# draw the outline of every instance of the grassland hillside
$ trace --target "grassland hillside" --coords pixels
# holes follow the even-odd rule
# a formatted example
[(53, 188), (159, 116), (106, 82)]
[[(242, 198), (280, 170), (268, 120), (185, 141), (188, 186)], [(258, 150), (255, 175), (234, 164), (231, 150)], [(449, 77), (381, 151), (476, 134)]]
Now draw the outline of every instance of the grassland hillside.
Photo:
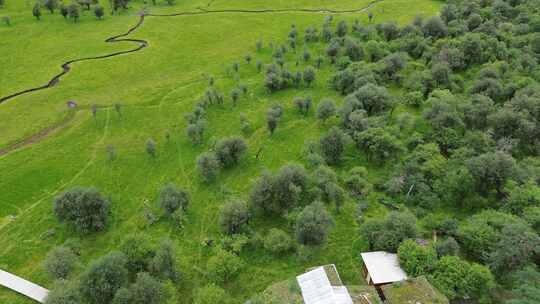
[[(111, 15), (108, 1), (90, 5), (105, 7), (105, 16), (99, 19), (84, 9), (76, 22), (42, 8), (39, 20), (32, 16), (34, 1), (4, 0), (0, 16), (9, 16), (9, 24), (0, 24), (0, 98), (45, 85), (62, 70), (61, 64), (80, 58), (53, 86), (3, 100), (0, 104), (0, 252), (0, 267), (54, 290), (71, 290), (55, 282), (43, 267), (58, 246), (76, 250), (78, 262), (68, 277), (71, 283), (90, 277), (91, 263), (113, 251), (129, 252), (131, 244), (154, 247), (169, 238), (179, 276), (165, 281), (170, 303), (203, 303), (212, 296), (242, 304), (276, 282), (284, 281), (315, 265), (335, 264), (345, 285), (364, 285), (359, 252), (370, 250), (398, 251), (408, 274), (424, 275), (451, 300), (503, 302), (519, 293), (504, 291), (513, 288), (512, 281), (537, 275), (540, 165), (538, 159), (538, 65), (539, 47), (537, 1), (475, 1), (393, 0), (185, 1), (149, 3), (135, 1)], [(106, 225), (89, 234), (62, 220), (57, 205), (59, 195), (78, 186), (97, 189), (110, 204)], [(216, 178), (207, 182), (200, 173), (200, 155), (207, 152), (220, 153), (224, 138), (241, 137), (248, 150), (237, 161), (223, 158)], [(190, 204), (166, 215), (163, 187), (171, 184), (188, 194)], [(0, 288), (0, 303), (31, 303), (22, 296)], [(401, 241), (411, 238), (431, 239), (435, 232), (440, 240), (425, 247)], [(512, 245), (518, 231), (524, 231), (522, 247)], [(520, 248), (510, 257), (495, 248)], [(311, 27), (317, 30), (313, 41), (304, 40)], [(155, 260), (140, 269), (156, 272)], [(105, 41), (120, 34), (125, 41), (110, 43)], [(313, 102), (305, 114), (301, 106), (308, 98)], [(334, 160), (333, 154), (342, 143), (344, 148)], [(328, 221), (329, 234), (319, 233)], [(129, 282), (137, 281), (131, 267)]]

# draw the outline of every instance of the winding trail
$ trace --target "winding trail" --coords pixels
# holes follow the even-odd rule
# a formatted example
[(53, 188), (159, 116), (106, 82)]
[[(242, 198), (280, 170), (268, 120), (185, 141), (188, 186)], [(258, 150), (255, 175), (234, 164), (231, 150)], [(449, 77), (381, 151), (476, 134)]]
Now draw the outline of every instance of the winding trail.
[(233, 9), (211, 10), (199, 7), (197, 11), (188, 11), (166, 14), (140, 13), (138, 22), (124, 33), (110, 37), (105, 40), (106, 43), (131, 42), (137, 44), (135, 48), (103, 55), (74, 59), (61, 64), (62, 72), (56, 75), (45, 84), (40, 86), (23, 90), (0, 98), (0, 104), (19, 96), (53, 87), (58, 84), (61, 78), (71, 70), (71, 65), (78, 62), (103, 59), (135, 52), (140, 51), (149, 45), (148, 41), (140, 39), (125, 38), (142, 26), (146, 17), (163, 17), (186, 16), (227, 13), (240, 13), (249, 14), (272, 13), (316, 13), (333, 14), (356, 13), (363, 12), (369, 9), (374, 5), (385, 0), (374, 0), (364, 7), (356, 9), (345, 10), (321, 9), (288, 8), (282, 9), (256, 9), (252, 10), (238, 9)]
[(53, 87), (59, 83), (61, 77), (68, 73), (71, 69), (71, 64), (79, 62), (93, 60), (103, 59), (139, 51), (148, 46), (148, 42), (144, 40), (138, 39), (122, 38), (129, 35), (141, 26), (144, 21), (145, 15), (141, 13), (138, 23), (134, 26), (130, 28), (127, 32), (107, 38), (105, 42), (109, 43), (128, 42), (138, 43), (136, 48), (128, 50), (120, 51), (104, 55), (74, 59), (61, 64), (62, 72), (56, 75), (44, 85), (37, 87), (27, 89), (4, 97), (0, 97), (0, 104), (16, 97), (33, 92)]
[[(345, 10), (321, 9), (288, 8), (280, 9), (256, 9), (252, 10), (240, 9), (232, 9), (212, 10), (198, 6), (198, 11), (185, 11), (167, 14), (139, 13), (139, 18), (138, 22), (124, 33), (112, 36), (105, 40), (106, 43), (111, 43), (128, 42), (135, 43), (136, 47), (130, 49), (102, 55), (73, 59), (61, 64), (62, 72), (52, 77), (46, 84), (36, 87), (23, 90), (0, 98), (0, 105), (19, 96), (46, 89), (51, 88), (57, 85), (62, 77), (71, 71), (72, 65), (78, 62), (104, 59), (136, 52), (140, 51), (149, 46), (149, 41), (141, 39), (126, 38), (143, 25), (145, 18), (150, 17), (166, 17), (203, 15), (229, 13), (254, 14), (277, 13), (301, 13), (334, 14), (357, 13), (366, 11), (376, 4), (385, 0), (374, 0), (363, 8)], [(74, 111), (58, 123), (43, 129), (32, 135), (19, 141), (0, 149), (0, 157), (7, 155), (11, 152), (32, 144), (39, 142), (54, 133), (68, 126), (75, 116)], [(211, 1), (208, 6), (212, 3)]]

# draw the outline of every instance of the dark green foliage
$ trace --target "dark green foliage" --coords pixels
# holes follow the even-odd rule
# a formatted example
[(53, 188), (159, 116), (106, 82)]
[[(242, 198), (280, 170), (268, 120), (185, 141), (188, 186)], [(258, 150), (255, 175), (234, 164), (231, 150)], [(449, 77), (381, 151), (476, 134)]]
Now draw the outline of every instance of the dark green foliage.
[(146, 140), (145, 147), (146, 151), (152, 158), (156, 157), (156, 145), (155, 141), (151, 138), (150, 138)]
[(136, 304), (158, 304), (163, 302), (166, 296), (163, 284), (158, 281), (147, 273), (138, 273), (136, 280), (129, 288), (123, 288), (119, 290), (114, 297), (113, 304), (121, 304), (125, 303)]
[(309, 62), (311, 58), (311, 53), (308, 51), (310, 50), (304, 49), (303, 54), (303, 59), (305, 62)]
[(214, 181), (217, 176), (219, 172), (220, 168), (220, 163), (215, 153), (211, 152), (207, 152), (200, 155), (197, 159), (197, 169), (204, 181), (209, 182)]
[(471, 89), (471, 94), (480, 94), (488, 97), (496, 102), (502, 102), (504, 98), (504, 90), (503, 86), (499, 80), (491, 78), (484, 78), (478, 80)]
[(276, 104), (276, 105), (271, 106), (267, 111), (267, 116), (266, 114), (267, 122), (267, 127), (271, 135), (272, 134), (273, 134), (281, 118), (283, 111), (282, 107), (281, 106)]
[(106, 226), (109, 214), (110, 205), (109, 201), (102, 196), (97, 190), (90, 188), (84, 188), (76, 187), (58, 196), (54, 200), (54, 211), (59, 221), (71, 224), (79, 231), (83, 233), (89, 233), (103, 230)]
[(321, 154), (329, 165), (334, 165), (340, 162), (345, 149), (345, 136), (341, 130), (336, 127), (334, 127), (320, 138), (320, 149)]
[(187, 128), (186, 129), (186, 133), (191, 142), (195, 145), (200, 144), (203, 142), (205, 130), (206, 130), (206, 121), (202, 119), (200, 119), (196, 121), (196, 122), (188, 124)]
[(59, 246), (52, 249), (47, 255), (44, 262), (44, 268), (50, 278), (55, 279), (66, 279), (76, 266), (78, 260), (78, 256), (69, 248), (63, 246)]
[(437, 261), (437, 254), (434, 248), (430, 245), (420, 245), (414, 240), (406, 240), (398, 247), (398, 254), (400, 266), (404, 269), (407, 275), (414, 277), (426, 275), (433, 270)]
[(376, 62), (380, 60), (385, 57), (388, 53), (385, 47), (386, 45), (382, 42), (378, 42), (374, 40), (369, 40), (365, 45), (365, 49), (367, 60), (370, 62)]
[(360, 45), (353, 40), (349, 38), (345, 38), (345, 54), (349, 57), (351, 61), (359, 61), (363, 59), (364, 55), (363, 49), (360, 46)]
[(104, 8), (100, 5), (96, 5), (98, 6), (95, 6), (94, 10), (94, 14), (98, 19), (102, 19), (104, 15)]
[(307, 86), (310, 87), (315, 80), (316, 78), (316, 72), (314, 68), (310, 66), (309, 66), (305, 68), (303, 74), (303, 79)]
[(220, 210), (219, 223), (222, 231), (226, 234), (230, 235), (240, 233), (245, 230), (247, 225), (249, 222), (250, 216), (247, 204), (241, 200), (232, 200), (227, 202), (222, 206)]
[(451, 237), (446, 238), (446, 239), (438, 241), (433, 245), (435, 245), (435, 249), (439, 258), (444, 256), (451, 255), (455, 256), (458, 255), (459, 251), (459, 245), (456, 240), (452, 237)]
[(524, 209), (523, 216), (524, 220), (538, 233), (540, 234), (540, 207), (528, 207)]
[(339, 52), (340, 46), (338, 42), (335, 41), (328, 45), (328, 46), (326, 50), (326, 54), (330, 57), (332, 63), (334, 63), (337, 56)]
[(216, 144), (215, 153), (217, 158), (221, 166), (225, 168), (231, 167), (237, 164), (242, 156), (244, 155), (248, 148), (243, 138), (235, 136), (221, 140)]
[(176, 253), (171, 240), (167, 239), (163, 239), (160, 243), (149, 265), (150, 273), (155, 276), (162, 279), (168, 279), (174, 282), (178, 280), (181, 276), (181, 274), (177, 268), (176, 257)]
[(195, 292), (194, 298), (193, 300), (193, 304), (210, 304), (221, 303), (226, 304), (230, 303), (230, 297), (225, 290), (221, 288), (214, 284), (210, 284), (203, 287), (198, 288)]
[(386, 41), (394, 40), (394, 39), (398, 38), (399, 34), (399, 30), (398, 25), (394, 22), (389, 22), (385, 23), (382, 23), (377, 25), (377, 29), (379, 33), (383, 36)]
[(48, 295), (45, 301), (45, 304), (81, 304), (81, 297), (78, 286), (72, 282), (67, 281), (63, 280), (56, 281), (54, 286)]
[(38, 20), (40, 20), (41, 14), (41, 6), (39, 2), (37, 2), (33, 7), (32, 11), (32, 15)]
[(113, 11), (117, 11), (119, 8), (126, 9), (128, 8), (128, 5), (130, 0), (112, 0), (111, 3), (111, 4)]
[(444, 256), (439, 260), (435, 266), (435, 270), (432, 275), (430, 281), (434, 284), (436, 288), (444, 294), (451, 300), (457, 300), (470, 298), (474, 299), (478, 299), (488, 294), (490, 290), (494, 287), (494, 278), (488, 268), (478, 264), (471, 264), (455, 256)]
[(417, 236), (416, 219), (411, 213), (392, 211), (384, 218), (371, 218), (366, 220), (360, 227), (360, 234), (368, 241), (370, 250), (383, 250), (392, 252), (396, 252), (400, 244), (403, 240), (415, 238)]
[(90, 304), (98, 304), (111, 303), (116, 293), (119, 289), (127, 284), (128, 280), (128, 272), (126, 268), (127, 259), (124, 255), (118, 252), (112, 252), (107, 255), (91, 263), (87, 270), (80, 276), (80, 287), (81, 293), (86, 302)]
[(292, 239), (285, 231), (275, 228), (269, 229), (269, 231), (264, 240), (264, 248), (269, 251), (275, 254), (280, 254), (285, 253), (291, 250), (293, 246)]
[(172, 184), (168, 184), (162, 188), (160, 192), (159, 201), (160, 206), (168, 216), (172, 215), (175, 211), (180, 209), (185, 212), (190, 202), (190, 196), (188, 192), (184, 190), (179, 188)]
[(505, 191), (507, 195), (504, 201), (504, 210), (508, 211), (511, 213), (521, 215), (527, 207), (540, 206), (540, 187), (535, 183), (530, 181), (522, 185), (518, 185), (515, 183), (511, 183), (506, 187)]
[(251, 190), (250, 197), (250, 202), (257, 210), (267, 214), (281, 214), (297, 206), (305, 200), (308, 187), (308, 176), (306, 170), (301, 166), (294, 164), (290, 164), (281, 168), (275, 175), (268, 172), (263, 172), (262, 176), (258, 178)]
[(500, 194), (502, 192), (502, 188), (507, 180), (515, 176), (516, 164), (513, 157), (503, 152), (489, 152), (467, 160), (466, 164), (473, 178), (474, 178), (475, 186), (478, 192), (484, 195), (488, 195), (493, 190)]
[(513, 286), (512, 293), (513, 299), (507, 300), (504, 304), (532, 304), (537, 303), (540, 298), (540, 273), (535, 266), (529, 266), (515, 273), (513, 277)]
[(326, 166), (320, 165), (313, 173), (312, 179), (317, 188), (315, 192), (318, 199), (322, 199), (323, 202), (333, 204), (336, 206), (336, 210), (339, 214), (340, 209), (345, 197), (345, 191), (337, 182), (337, 178), (335, 172), (330, 168)]
[(422, 30), (423, 30), (424, 34), (426, 37), (430, 37), (436, 39), (445, 37), (448, 33), (448, 29), (442, 20), (439, 16), (435, 16), (428, 19), (423, 26)]
[(369, 116), (370, 115), (378, 114), (391, 108), (393, 104), (391, 97), (386, 89), (371, 83), (368, 83), (346, 97), (345, 102), (340, 112), (341, 116), (344, 117), (356, 110), (365, 110)]
[(241, 92), (238, 88), (234, 88), (231, 92), (230, 94), (232, 102), (233, 102), (233, 106), (236, 106), (238, 99), (240, 98)]
[(401, 142), (386, 130), (381, 128), (371, 128), (363, 132), (357, 134), (354, 139), (359, 149), (365, 153), (370, 160), (381, 162), (394, 158), (403, 150)]
[(239, 257), (232, 253), (228, 251), (222, 249), (218, 249), (215, 255), (209, 258), (207, 264), (207, 274), (210, 280), (218, 284), (223, 284), (227, 283), (237, 275), (239, 270), (243, 267), (243, 262)]
[(71, 3), (67, 8), (68, 13), (68, 17), (72, 19), (75, 22), (77, 22), (80, 17), (80, 6), (76, 3)]
[(11, 18), (8, 16), (4, 16), (1, 18), (4, 23), (8, 26), (11, 26)]
[(311, 97), (304, 97), (306, 98), (299, 97), (295, 97), (293, 101), (297, 108), (298, 108), (299, 112), (303, 114), (304, 115), (308, 115), (312, 106), (312, 101)]
[(141, 234), (133, 234), (127, 236), (124, 240), (120, 248), (120, 250), (124, 255), (126, 259), (126, 268), (130, 273), (133, 278), (137, 273), (142, 272), (148, 271), (150, 262), (155, 254), (155, 252), (151, 246), (148, 238)]
[(507, 225), (514, 224), (518, 224), (523, 221), (512, 215), (500, 212), (490, 210), (486, 210), (474, 215), (459, 226), (458, 233), (458, 239), (464, 250), (468, 252), (471, 257), (483, 262), (487, 262), (491, 253), (495, 251), (498, 243), (501, 237), (501, 230)]
[(322, 203), (318, 202), (315, 202), (310, 205), (305, 207), (298, 215), (295, 225), (295, 232), (298, 242), (303, 245), (308, 245), (312, 246), (321, 245), (325, 243), (329, 230), (333, 225), (334, 223), (332, 218)]
[(347, 189), (353, 195), (357, 197), (366, 197), (373, 190), (373, 186), (368, 180), (367, 175), (368, 177), (367, 169), (363, 167), (354, 167), (349, 170), (347, 175), (344, 180), (345, 185)]
[(317, 118), (323, 121), (324, 122), (336, 114), (336, 106), (335, 102), (331, 99), (327, 98), (325, 98), (321, 100), (317, 106)]
[(405, 68), (406, 63), (404, 59), (404, 55), (399, 53), (394, 53), (387, 56), (383, 59), (383, 65), (379, 72), (387, 79), (390, 80), (398, 80), (398, 73)]
[(336, 35), (339, 37), (344, 37), (348, 32), (348, 26), (346, 21), (344, 20), (342, 20), (338, 22), (336, 29)]
[(56, 0), (45, 0), (44, 3), (45, 8), (50, 11), (51, 14), (53, 14), (55, 9), (58, 7), (58, 4)]
[(521, 222), (516, 223), (509, 223), (502, 228), (499, 239), (495, 246), (495, 251), (492, 252), (489, 257), (490, 267), (501, 274), (507, 271), (517, 270), (531, 262), (533, 257), (540, 253), (540, 236), (526, 224)]

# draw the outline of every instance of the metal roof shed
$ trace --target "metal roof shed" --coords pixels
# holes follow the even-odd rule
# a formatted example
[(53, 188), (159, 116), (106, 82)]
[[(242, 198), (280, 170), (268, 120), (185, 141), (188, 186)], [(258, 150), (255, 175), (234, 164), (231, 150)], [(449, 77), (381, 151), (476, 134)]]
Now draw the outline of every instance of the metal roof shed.
[(374, 252), (370, 252), (360, 253), (367, 273), (366, 279), (370, 284), (379, 285), (402, 281), (407, 279), (407, 275), (401, 268), (399, 264), (398, 255), (382, 251), (378, 251)]
[(40, 303), (44, 303), (49, 292), (48, 290), (38, 285), (28, 281), (10, 273), (0, 270), (0, 286), (4, 286), (30, 298)]
[(354, 304), (345, 286), (332, 286), (324, 267), (319, 267), (297, 277), (298, 282), (301, 290), (303, 299), (305, 304)]

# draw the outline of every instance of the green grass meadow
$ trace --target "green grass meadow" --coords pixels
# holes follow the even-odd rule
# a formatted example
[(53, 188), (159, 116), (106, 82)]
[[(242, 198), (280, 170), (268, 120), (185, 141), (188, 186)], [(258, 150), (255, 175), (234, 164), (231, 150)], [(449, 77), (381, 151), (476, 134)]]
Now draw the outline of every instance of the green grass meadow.
[[(183, 278), (177, 287), (182, 295), (180, 303), (190, 303), (192, 290), (205, 283), (204, 269), (211, 250), (203, 245), (205, 238), (217, 239), (220, 234), (217, 222), (219, 206), (230, 197), (246, 198), (255, 179), (265, 169), (276, 170), (289, 162), (302, 162), (301, 154), (305, 141), (317, 139), (338, 121), (318, 122), (313, 111), (307, 118), (297, 113), (292, 101), (295, 96), (312, 95), (316, 104), (322, 97), (332, 97), (340, 103), (342, 98), (329, 88), (328, 80), (334, 69), (325, 62), (312, 89), (290, 89), (269, 95), (263, 87), (263, 73), (257, 72), (254, 62), (261, 60), (266, 63), (272, 61), (268, 42), (283, 43), (292, 24), (296, 24), (301, 34), (308, 25), (321, 26), (326, 13), (211, 13), (202, 15), (169, 17), (147, 17), (142, 26), (129, 37), (148, 40), (150, 46), (139, 52), (107, 59), (77, 63), (56, 87), (21, 96), (0, 104), (0, 148), (7, 147), (63, 119), (71, 111), (77, 111), (67, 126), (38, 142), (0, 157), (0, 268), (22, 276), (50, 288), (53, 284), (42, 271), (42, 261), (50, 249), (77, 235), (72, 229), (58, 222), (52, 213), (52, 200), (55, 195), (75, 185), (93, 186), (111, 197), (113, 215), (108, 230), (94, 235), (81, 237), (83, 264), (115, 248), (128, 233), (144, 233), (156, 241), (167, 236), (175, 242)], [(107, 37), (124, 32), (138, 21), (137, 12), (145, 5), (136, 2), (128, 12), (96, 21), (89, 11), (76, 24), (44, 11), (41, 22), (31, 16), (31, 1), (7, 0), (7, 6), (0, 9), (0, 16), (9, 15), (13, 26), (0, 25), (0, 96), (43, 84), (60, 71), (60, 64), (68, 59), (104, 54), (135, 47), (128, 43), (103, 43)], [(314, 265), (335, 263), (343, 280), (351, 286), (362, 282), (358, 254), (363, 245), (358, 237), (354, 202), (348, 201), (340, 215), (332, 211), (336, 223), (327, 245), (316, 252), (309, 262), (299, 262), (293, 254), (277, 258), (262, 250), (241, 253), (245, 266), (238, 277), (226, 287), (238, 304), (275, 282), (282, 281)], [(216, 139), (241, 134), (239, 117), (242, 112), (252, 123), (252, 132), (245, 136), (249, 146), (248, 154), (238, 167), (223, 171), (216, 182), (209, 185), (202, 183), (195, 170), (195, 159), (200, 153), (208, 150)], [(224, 1), (178, 0), (176, 5), (146, 8), (152, 12), (167, 13), (198, 9), (325, 8), (343, 10), (365, 7), (371, 1), (241, 0)], [(186, 227), (181, 230), (164, 218), (148, 228), (145, 224), (143, 208), (150, 206), (156, 210), (159, 189), (169, 181), (188, 190), (192, 196)], [(208, 112), (208, 129), (204, 144), (195, 147), (186, 138), (184, 114), (189, 112), (207, 87), (207, 74), (216, 77), (216, 85), (227, 97), (224, 105), (211, 107)], [(403, 23), (411, 21), (415, 15), (435, 15), (443, 2), (428, 0), (384, 0), (369, 8), (375, 15), (375, 21), (391, 20)], [(227, 72), (233, 62), (240, 62), (239, 82), (247, 85), (250, 91), (233, 107), (227, 93), (238, 83)], [(284, 116), (273, 136), (269, 136), (265, 122), (266, 109), (275, 102), (284, 106)], [(356, 149), (347, 151), (343, 169), (360, 164), (368, 167), (374, 180), (384, 168), (370, 167)], [(302, 42), (295, 53), (287, 52), (287, 64), (293, 72), (306, 66), (300, 59), (304, 47)], [(0, 303), (22, 304), (30, 301), (6, 289), (0, 289)], [(252, 226), (262, 233), (273, 227), (285, 227), (285, 222), (257, 218)], [(336, 14), (334, 18), (367, 22), (367, 12)], [(157, 142), (157, 157), (152, 160), (145, 151), (144, 144), (149, 137)], [(108, 161), (106, 148), (109, 144), (116, 148), (117, 159)], [(373, 205), (367, 215), (380, 216), (386, 209)], [(65, 103), (74, 99), (80, 106), (75, 110), (68, 110)], [(265, 43), (262, 51), (256, 52), (255, 42), (260, 39)], [(321, 51), (322, 43), (309, 46), (313, 54)], [(122, 116), (118, 115), (113, 106), (117, 101), (122, 104)], [(248, 65), (242, 58), (249, 52), (255, 59)], [(92, 104), (99, 105), (96, 117), (89, 111)], [(254, 159), (259, 148), (264, 148), (260, 159)], [(293, 66), (298, 59), (300, 67)]]

